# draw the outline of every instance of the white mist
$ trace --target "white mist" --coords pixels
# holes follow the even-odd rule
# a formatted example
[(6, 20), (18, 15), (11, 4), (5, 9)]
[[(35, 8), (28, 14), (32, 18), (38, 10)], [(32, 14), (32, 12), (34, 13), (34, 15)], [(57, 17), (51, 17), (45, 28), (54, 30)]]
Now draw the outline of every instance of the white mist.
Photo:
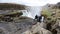
[(28, 11), (26, 12), (27, 14), (26, 13), (27, 17), (33, 18), (34, 19), (36, 15), (40, 16), (41, 14), (41, 10), (42, 10), (41, 6), (27, 6), (24, 8)]

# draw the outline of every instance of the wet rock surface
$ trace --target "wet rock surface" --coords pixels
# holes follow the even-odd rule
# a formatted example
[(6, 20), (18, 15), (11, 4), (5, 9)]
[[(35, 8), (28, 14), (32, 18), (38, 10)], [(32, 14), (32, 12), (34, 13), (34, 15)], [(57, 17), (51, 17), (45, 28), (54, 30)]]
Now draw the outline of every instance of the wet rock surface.
[[(0, 34), (60, 34), (60, 28), (59, 30), (60, 26), (59, 28), (60, 22), (56, 23), (53, 25), (49, 23), (47, 23), (41, 22), (41, 23), (36, 21), (33, 19), (26, 17), (21, 17), (13, 19), (14, 21), (9, 22), (7, 21), (0, 21)], [(50, 27), (52, 28), (46, 29), (49, 27)], [(50, 24), (49, 26), (47, 25)], [(59, 25), (58, 26), (58, 24), (59, 24)], [(47, 27), (47, 26), (48, 26), (48, 27)]]
[[(0, 29), (3, 30), (4, 33), (7, 34), (13, 34), (17, 32), (19, 31), (19, 33), (20, 34), (26, 31), (27, 30), (28, 30), (32, 27), (34, 20), (32, 19), (27, 19), (25, 20), (21, 21), (23, 20), (16, 22), (6, 22), (4, 21), (0, 23)], [(17, 34), (18, 34), (18, 33), (17, 33)]]

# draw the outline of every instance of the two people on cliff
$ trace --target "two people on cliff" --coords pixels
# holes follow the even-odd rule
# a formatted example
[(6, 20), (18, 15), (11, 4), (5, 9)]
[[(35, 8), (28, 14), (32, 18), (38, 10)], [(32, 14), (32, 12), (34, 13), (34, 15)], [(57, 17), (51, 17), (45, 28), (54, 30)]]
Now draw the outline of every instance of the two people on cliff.
[(40, 16), (36, 15), (35, 18), (37, 21), (38, 22), (44, 22), (44, 16), (42, 15)]

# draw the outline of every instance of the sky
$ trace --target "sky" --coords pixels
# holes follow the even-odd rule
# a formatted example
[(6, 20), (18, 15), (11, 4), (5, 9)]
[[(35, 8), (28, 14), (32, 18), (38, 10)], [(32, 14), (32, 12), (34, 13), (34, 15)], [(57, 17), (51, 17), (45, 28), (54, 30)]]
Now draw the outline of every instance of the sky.
[(0, 0), (0, 3), (14, 3), (26, 5), (31, 6), (43, 6), (47, 4), (48, 3), (53, 4), (57, 4), (55, 3), (60, 2), (60, 0)]

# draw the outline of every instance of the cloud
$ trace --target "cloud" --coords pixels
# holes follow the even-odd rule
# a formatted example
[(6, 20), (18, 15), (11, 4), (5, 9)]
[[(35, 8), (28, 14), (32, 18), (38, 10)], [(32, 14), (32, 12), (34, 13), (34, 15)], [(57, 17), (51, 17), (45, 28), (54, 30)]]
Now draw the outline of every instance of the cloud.
[(30, 6), (42, 6), (48, 3), (53, 4), (57, 4), (55, 3), (60, 2), (60, 0), (0, 0), (0, 3), (15, 3), (22, 4)]

